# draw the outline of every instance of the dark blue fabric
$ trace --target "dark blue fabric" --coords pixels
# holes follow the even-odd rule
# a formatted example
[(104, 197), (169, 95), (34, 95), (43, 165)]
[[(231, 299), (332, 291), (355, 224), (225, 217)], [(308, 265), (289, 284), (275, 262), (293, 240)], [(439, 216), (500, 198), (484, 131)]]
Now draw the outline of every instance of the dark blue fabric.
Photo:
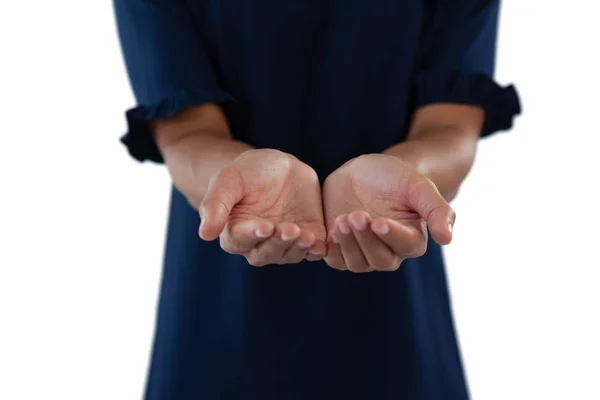
[[(150, 119), (167, 117), (190, 105), (215, 102), (223, 106), (235, 138), (260, 148), (276, 148), (293, 154), (313, 167), (322, 179), (346, 161), (364, 153), (380, 152), (404, 139), (413, 110), (432, 103), (458, 103), (482, 106), (487, 114), (482, 136), (511, 127), (513, 116), (521, 111), (514, 87), (502, 88), (492, 80), (498, 7), (498, 0), (445, 0), (254, 0), (115, 0), (115, 9), (124, 55), (138, 105), (127, 113), (129, 131), (122, 140), (136, 159), (163, 162), (147, 125)], [(441, 249), (431, 241), (425, 256), (405, 262), (396, 273), (355, 274), (330, 270), (324, 262), (251, 268), (242, 257), (225, 254), (216, 242), (204, 243), (197, 236), (199, 217), (180, 193), (173, 189), (162, 285), (146, 399), (464, 399), (468, 397), (452, 320)]]

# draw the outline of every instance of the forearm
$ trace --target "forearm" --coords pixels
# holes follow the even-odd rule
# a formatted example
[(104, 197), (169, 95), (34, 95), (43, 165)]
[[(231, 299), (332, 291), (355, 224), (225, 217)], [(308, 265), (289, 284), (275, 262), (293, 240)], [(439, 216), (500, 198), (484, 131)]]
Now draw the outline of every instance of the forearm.
[(483, 113), (479, 108), (467, 106), (451, 105), (432, 105), (419, 110), (415, 115), (407, 140), (388, 149), (383, 153), (397, 157), (408, 163), (421, 173), (433, 181), (444, 198), (449, 201), (455, 197), (462, 182), (470, 170), (474, 160), (476, 148), (483, 120)]
[(197, 208), (206, 194), (211, 177), (216, 173), (229, 164), (243, 152), (253, 148), (249, 145), (232, 139), (225, 118), (219, 108), (213, 104), (189, 109), (167, 120), (159, 120), (154, 122), (154, 129), (155, 139), (171, 175), (175, 187), (184, 194), (192, 206)]

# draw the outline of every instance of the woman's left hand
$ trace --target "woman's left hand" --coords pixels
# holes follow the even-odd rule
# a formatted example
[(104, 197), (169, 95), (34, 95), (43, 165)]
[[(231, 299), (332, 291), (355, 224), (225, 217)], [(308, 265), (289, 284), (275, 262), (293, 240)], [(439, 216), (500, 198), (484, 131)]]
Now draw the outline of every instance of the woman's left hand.
[(454, 211), (441, 195), (433, 182), (397, 157), (379, 154), (371, 154), (358, 157), (346, 163), (327, 178), (323, 188), (323, 199), (328, 238), (328, 253), (325, 260), (333, 268), (355, 272), (384, 271), (396, 270), (404, 259), (419, 257), (425, 253), (427, 245), (427, 229), (436, 242), (442, 245), (450, 243), (455, 216)]

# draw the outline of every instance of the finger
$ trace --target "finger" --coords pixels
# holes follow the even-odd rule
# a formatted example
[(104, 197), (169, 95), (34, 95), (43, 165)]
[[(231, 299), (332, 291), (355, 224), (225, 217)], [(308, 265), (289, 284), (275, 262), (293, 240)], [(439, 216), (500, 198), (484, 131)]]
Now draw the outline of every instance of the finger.
[(327, 256), (328, 251), (327, 250), (327, 244), (322, 240), (316, 240), (309, 250), (306, 259), (309, 261), (317, 261), (322, 259)]
[(372, 270), (363, 254), (361, 249), (354, 237), (354, 236), (348, 222), (348, 215), (344, 215), (336, 218), (336, 223), (339, 233), (339, 242), (346, 267), (353, 272), (368, 272)]
[(227, 223), (225, 228), (220, 236), (220, 242), (222, 249), (231, 254), (245, 254), (249, 252), (260, 243), (264, 241), (273, 235), (275, 227), (270, 221), (259, 218), (250, 220), (236, 221)]
[[(306, 259), (310, 261), (316, 261), (321, 259), (326, 256), (327, 252), (327, 246), (326, 241), (327, 237), (326, 233), (326, 229), (321, 219), (321, 222), (309, 222), (299, 223), (298, 225), (302, 230), (304, 232), (311, 232), (314, 236), (315, 240), (309, 249), (306, 255)], [(320, 196), (320, 192), (316, 194)]]
[(411, 182), (411, 188), (408, 192), (408, 200), (411, 207), (420, 214), (420, 215), (427, 223), (427, 225), (433, 239), (442, 246), (450, 243), (452, 239), (452, 230), (455, 220), (455, 212), (441, 195), (433, 182), (426, 177), (421, 177)]
[(325, 258), (326, 263), (332, 268), (342, 271), (347, 270), (339, 244), (338, 233), (335, 227), (330, 233), (328, 237), (327, 246), (327, 254)]
[(396, 221), (386, 218), (378, 218), (372, 222), (371, 229), (381, 240), (391, 248), (394, 253), (402, 259), (409, 258), (414, 258), (422, 256), (425, 252), (427, 247), (427, 237), (426, 228), (422, 225), (419, 229), (414, 226), (406, 226)]
[(239, 173), (232, 169), (225, 168), (211, 178), (207, 192), (199, 208), (201, 223), (199, 230), (199, 236), (204, 240), (213, 240), (217, 238), (224, 229), (231, 211), (234, 206), (243, 198), (243, 183)]
[(268, 239), (257, 246), (255, 256), (261, 263), (268, 264), (280, 264), (284, 262), (283, 258), (284, 254), (294, 243), (300, 235), (301, 231), (297, 225), (293, 223), (281, 223), (276, 226), (275, 233)]
[(355, 238), (369, 266), (375, 270), (384, 271), (391, 271), (396, 270), (399, 266), (400, 260), (388, 245), (384, 242), (370, 229), (371, 219), (370, 215), (364, 211), (354, 211), (348, 216), (348, 220)]
[(316, 239), (313, 233), (308, 231), (302, 231), (292, 246), (290, 246), (283, 256), (284, 261), (291, 264), (301, 262), (307, 255), (309, 250), (312, 246)]

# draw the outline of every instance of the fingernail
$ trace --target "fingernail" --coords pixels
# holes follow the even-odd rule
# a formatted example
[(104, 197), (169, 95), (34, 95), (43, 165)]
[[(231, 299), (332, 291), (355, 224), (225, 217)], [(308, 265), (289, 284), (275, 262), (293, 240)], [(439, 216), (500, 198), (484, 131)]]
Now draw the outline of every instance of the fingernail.
[(332, 242), (335, 244), (339, 244), (339, 241), (336, 233), (334, 232), (332, 233), (330, 233), (330, 237)]
[(309, 250), (309, 253), (314, 256), (321, 256), (322, 254), (322, 252), (321, 251), (316, 249), (311, 249), (313, 250)]
[(205, 222), (205, 218), (201, 218), (200, 224), (200, 228), (202, 228), (202, 227)]
[(351, 231), (347, 221), (343, 221), (339, 222), (339, 227), (340, 231), (344, 234), (349, 234)]
[(375, 225), (373, 226), (373, 230), (378, 234), (382, 235), (386, 235), (390, 230), (389, 225), (386, 223), (379, 225)]
[(452, 210), (448, 218), (448, 228), (450, 233), (454, 232), (453, 231), (453, 229), (456, 219), (456, 213)]
[(367, 221), (364, 215), (360, 215), (360, 216), (353, 218), (353, 220), (351, 222), (355, 229), (362, 231), (366, 229)]
[(265, 238), (269, 236), (268, 232), (264, 232), (259, 228), (255, 230), (255, 233), (256, 237), (261, 238)]
[(281, 237), (282, 240), (285, 241), (290, 241), (294, 239), (296, 237), (288, 235), (284, 232), (282, 232)]

